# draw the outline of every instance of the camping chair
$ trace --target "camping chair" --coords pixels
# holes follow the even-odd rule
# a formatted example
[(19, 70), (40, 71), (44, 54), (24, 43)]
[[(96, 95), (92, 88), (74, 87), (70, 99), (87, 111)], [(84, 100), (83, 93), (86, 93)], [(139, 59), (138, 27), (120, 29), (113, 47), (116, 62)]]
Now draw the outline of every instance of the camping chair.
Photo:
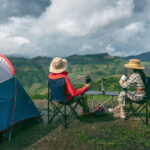
[[(75, 111), (79, 103), (79, 101), (67, 101), (65, 94), (65, 79), (63, 78), (59, 78), (61, 79), (54, 79), (56, 80), (49, 79), (48, 82), (48, 123), (51, 123), (56, 116), (58, 116), (62, 122), (65, 128), (69, 127), (67, 121), (69, 120), (69, 116), (71, 119), (72, 115), (75, 115), (81, 122), (82, 120), (78, 115), (76, 111)], [(68, 107), (69, 111), (68, 113), (67, 109)], [(52, 115), (50, 113), (51, 111)], [(50, 107), (51, 105), (51, 109)]]
[[(140, 119), (143, 123), (144, 124), (148, 125), (149, 121), (149, 117), (150, 113), (149, 111), (150, 103), (150, 89), (149, 91), (150, 83), (150, 77), (147, 77), (146, 80), (146, 95), (143, 99), (143, 100), (136, 101), (131, 99), (130, 98), (126, 96), (125, 99), (127, 103), (128, 105), (129, 103), (129, 108), (127, 109), (126, 120), (127, 120), (132, 116), (139, 117)], [(142, 116), (144, 109), (145, 111), (145, 116), (144, 118), (146, 119), (143, 119), (143, 114)], [(122, 89), (127, 93), (129, 92), (125, 89)], [(130, 112), (131, 110), (131, 114)]]

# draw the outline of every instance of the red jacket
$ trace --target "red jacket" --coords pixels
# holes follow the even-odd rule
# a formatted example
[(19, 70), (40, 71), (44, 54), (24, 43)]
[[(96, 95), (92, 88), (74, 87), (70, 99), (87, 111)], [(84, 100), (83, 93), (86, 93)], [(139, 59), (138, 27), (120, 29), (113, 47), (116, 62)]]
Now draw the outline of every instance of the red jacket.
[[(69, 100), (70, 100), (74, 97), (80, 95), (86, 91), (87, 91), (88, 88), (85, 86), (79, 89), (75, 89), (71, 83), (68, 77), (67, 78), (68, 72), (64, 72), (66, 71), (63, 72), (58, 74), (52, 73), (49, 74), (49, 78), (52, 79), (54, 79), (65, 78), (66, 88), (65, 93), (68, 101)], [(69, 95), (71, 96), (68, 96)]]

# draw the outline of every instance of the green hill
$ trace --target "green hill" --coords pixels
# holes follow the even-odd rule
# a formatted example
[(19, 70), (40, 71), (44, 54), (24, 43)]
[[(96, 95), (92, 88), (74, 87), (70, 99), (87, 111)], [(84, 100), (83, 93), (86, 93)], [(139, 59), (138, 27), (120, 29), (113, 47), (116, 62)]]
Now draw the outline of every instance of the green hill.
[[(85, 83), (85, 78), (86, 74), (90, 75), (93, 81), (97, 81), (102, 78), (105, 77), (115, 75), (120, 75), (125, 72), (126, 72), (126, 70), (123, 65), (124, 64), (128, 62), (121, 57), (111, 56), (106, 53), (102, 53), (104, 54), (100, 54), (80, 55), (73, 55), (66, 58), (68, 61), (69, 66), (68, 64), (69, 77), (71, 80), (73, 84), (81, 84), (81, 85)], [(12, 63), (15, 69), (17, 77), (23, 85), (27, 90), (32, 92), (35, 91), (45, 92), (47, 86), (47, 82), (49, 71), (48, 73), (49, 68), (49, 64), (53, 58), (45, 57), (26, 58), (20, 57), (8, 57), (8, 58)], [(150, 64), (149, 62), (145, 62), (142, 64), (146, 67), (145, 71), (149, 76), (150, 72)]]
[(124, 73), (126, 69), (123, 66), (123, 65), (126, 61), (119, 57), (110, 56), (106, 53), (102, 54), (86, 55), (81, 56), (79, 55), (74, 55), (67, 58), (69, 63), (69, 67), (68, 69), (70, 73), (70, 77), (75, 83), (78, 82), (84, 82), (85, 78), (85, 75), (88, 74), (92, 77), (93, 80), (96, 80), (102, 77), (108, 76), (109, 75), (113, 75), (120, 74)]
[(9, 57), (9, 59), (13, 65), (15, 69), (16, 73), (16, 75), (19, 80), (23, 85), (26, 88), (33, 88), (31, 87), (36, 84), (38, 85), (42, 85), (40, 84), (46, 83), (46, 81), (48, 76), (48, 72), (49, 62), (53, 59), (46, 57), (41, 57), (29, 58), (29, 59), (21, 57)]

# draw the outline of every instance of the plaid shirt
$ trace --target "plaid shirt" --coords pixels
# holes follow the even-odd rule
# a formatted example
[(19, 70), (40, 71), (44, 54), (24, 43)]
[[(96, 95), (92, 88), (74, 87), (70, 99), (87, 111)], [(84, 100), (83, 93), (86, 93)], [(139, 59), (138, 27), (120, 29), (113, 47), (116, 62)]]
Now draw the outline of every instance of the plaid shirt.
[(127, 88), (131, 86), (135, 87), (137, 90), (137, 88), (142, 89), (146, 88), (145, 87), (145, 86), (139, 74), (137, 73), (133, 73), (129, 79), (125, 82), (120, 85), (124, 88)]
[[(124, 88), (127, 88), (131, 86), (135, 88), (135, 89), (139, 88), (140, 89), (144, 89), (145, 87), (145, 86), (139, 74), (137, 73), (133, 73), (129, 79), (125, 82), (120, 85)], [(134, 91), (132, 92), (128, 92), (127, 94), (128, 97), (133, 100), (143, 100), (143, 98), (145, 95), (146, 94), (145, 91), (139, 91), (141, 92)], [(127, 95), (125, 94), (126, 93), (120, 93), (118, 100), (120, 101), (120, 105), (122, 104), (123, 106), (126, 105), (121, 103), (125, 103), (123, 101), (123, 96)]]

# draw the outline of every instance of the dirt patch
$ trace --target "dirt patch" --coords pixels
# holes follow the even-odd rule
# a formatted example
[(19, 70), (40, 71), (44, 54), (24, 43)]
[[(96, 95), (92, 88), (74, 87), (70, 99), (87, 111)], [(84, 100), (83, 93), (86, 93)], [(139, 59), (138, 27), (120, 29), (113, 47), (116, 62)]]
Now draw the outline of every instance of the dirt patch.
[(40, 87), (40, 83), (34, 83), (33, 85), (32, 83), (31, 89), (35, 89), (39, 87)]
[(39, 108), (44, 108), (48, 106), (48, 101), (43, 99), (44, 100), (38, 100), (34, 99), (33, 101), (35, 105)]

